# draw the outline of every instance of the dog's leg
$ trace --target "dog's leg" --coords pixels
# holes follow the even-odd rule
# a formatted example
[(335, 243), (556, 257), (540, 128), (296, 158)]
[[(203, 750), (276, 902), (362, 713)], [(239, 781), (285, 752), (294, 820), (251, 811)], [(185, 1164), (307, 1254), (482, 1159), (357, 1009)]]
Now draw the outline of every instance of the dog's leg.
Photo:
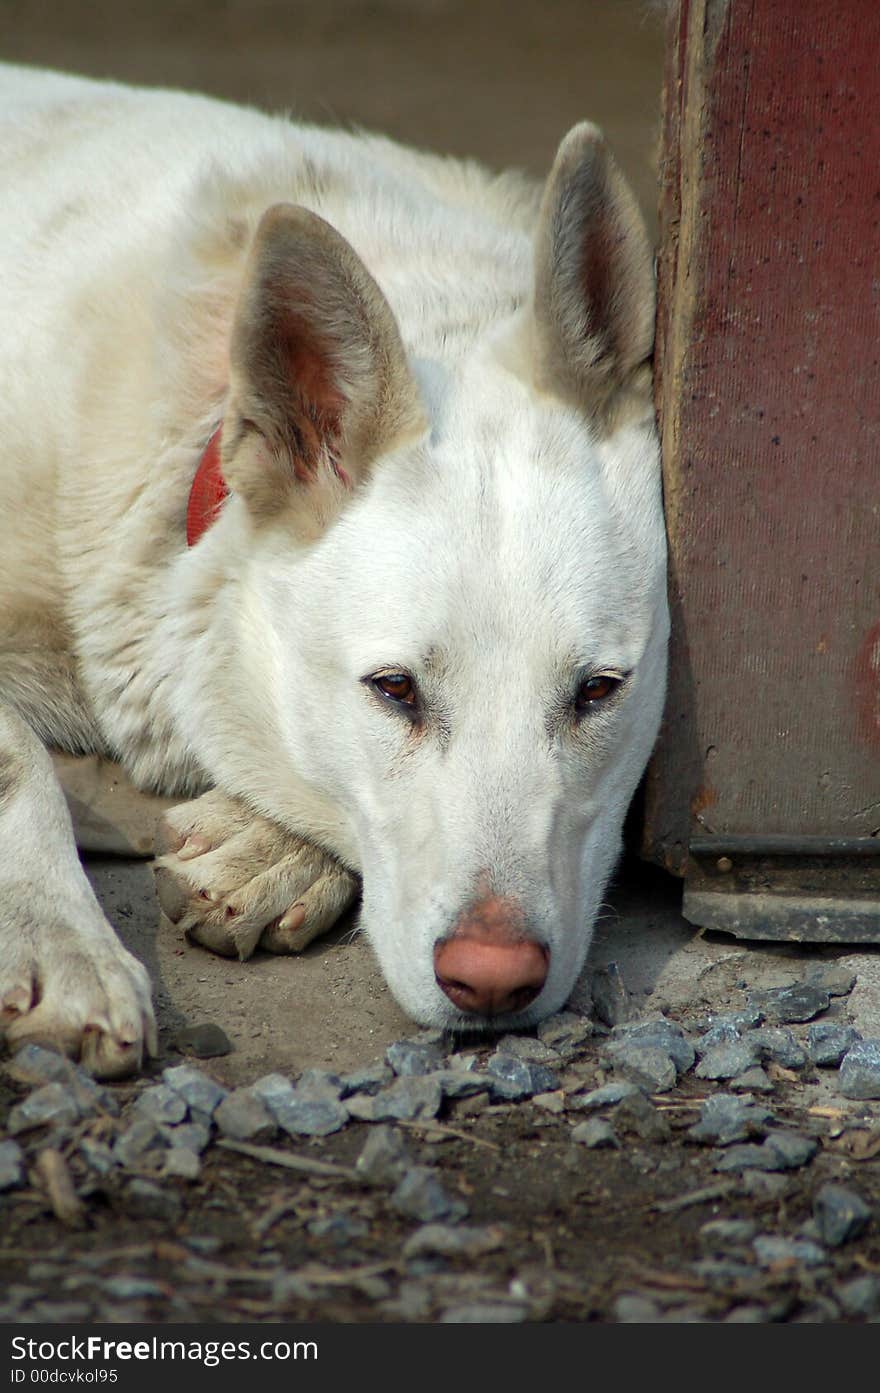
[(110, 1078), (130, 1073), (140, 1068), (145, 1048), (154, 1054), (157, 1036), (146, 969), (123, 947), (101, 910), (78, 860), (68, 809), (45, 748), (24, 721), (8, 707), (0, 706), (0, 1036), (12, 1049), (31, 1041), (48, 1045), (77, 1058), (95, 1075)]
[(222, 955), (247, 959), (257, 947), (280, 954), (301, 952), (314, 938), (328, 930), (353, 903), (359, 891), (358, 879), (324, 851), (254, 813), (246, 805), (215, 790), (192, 802), (171, 810), (161, 821), (157, 846), (156, 879), (160, 902), (166, 915), (186, 932), (188, 938)]

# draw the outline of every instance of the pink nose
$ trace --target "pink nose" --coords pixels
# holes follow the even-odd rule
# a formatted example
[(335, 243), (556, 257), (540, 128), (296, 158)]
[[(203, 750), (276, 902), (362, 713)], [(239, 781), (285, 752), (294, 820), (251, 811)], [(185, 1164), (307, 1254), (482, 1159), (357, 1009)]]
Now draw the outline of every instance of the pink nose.
[(523, 912), (515, 902), (492, 895), (473, 906), (461, 919), (450, 937), (437, 945), (434, 954), (435, 977), (440, 988), (459, 1009), (469, 1014), (492, 1016), (522, 1010), (538, 996), (547, 977), (549, 950), (523, 934)]

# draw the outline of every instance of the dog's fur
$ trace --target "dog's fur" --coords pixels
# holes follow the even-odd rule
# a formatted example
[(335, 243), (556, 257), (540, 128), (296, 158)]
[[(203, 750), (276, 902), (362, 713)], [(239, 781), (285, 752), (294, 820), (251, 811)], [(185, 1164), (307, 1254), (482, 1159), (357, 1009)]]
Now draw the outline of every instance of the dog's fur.
[[(463, 1014), (436, 982), (432, 952), (470, 914), (499, 903), (550, 956), (546, 982), (535, 1002), (492, 1023), (525, 1026), (564, 1004), (584, 961), (600, 899), (619, 852), (623, 817), (654, 742), (664, 695), (667, 630), (664, 533), (650, 383), (654, 299), (651, 249), (634, 200), (596, 129), (581, 124), (564, 139), (546, 185), (407, 150), (381, 138), (312, 129), (198, 97), (99, 84), (37, 71), (3, 70), (0, 479), (0, 1005), (7, 1042), (50, 1041), (105, 1075), (132, 1070), (156, 1043), (147, 977), (106, 923), (78, 863), (67, 810), (44, 746), (103, 753), (121, 762), (140, 787), (197, 798), (170, 815), (159, 872), (163, 904), (193, 937), (222, 952), (297, 951), (349, 906), (363, 877), (362, 921), (398, 1001), (420, 1022), (455, 1026)], [(215, 523), (188, 549), (183, 529), (190, 486), (206, 443), (222, 420), (222, 469), (232, 492)], [(414, 683), (414, 704), (387, 692), (399, 673)]]

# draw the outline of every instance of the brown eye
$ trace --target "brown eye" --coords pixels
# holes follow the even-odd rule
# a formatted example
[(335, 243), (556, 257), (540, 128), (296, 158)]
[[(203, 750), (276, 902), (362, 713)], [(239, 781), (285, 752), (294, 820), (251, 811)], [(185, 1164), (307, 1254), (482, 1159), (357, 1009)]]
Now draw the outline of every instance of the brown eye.
[(611, 674), (600, 674), (583, 681), (578, 690), (575, 704), (577, 711), (581, 714), (591, 707), (595, 707), (607, 699), (620, 687), (622, 679)]
[(397, 702), (409, 706), (414, 706), (416, 699), (416, 689), (413, 681), (408, 675), (401, 673), (384, 674), (374, 679), (374, 685), (382, 694)]

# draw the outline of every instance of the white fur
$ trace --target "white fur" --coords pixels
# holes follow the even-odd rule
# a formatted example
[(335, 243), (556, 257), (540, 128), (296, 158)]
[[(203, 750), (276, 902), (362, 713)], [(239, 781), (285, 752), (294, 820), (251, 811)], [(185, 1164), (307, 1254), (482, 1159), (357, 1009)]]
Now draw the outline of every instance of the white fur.
[[(7, 69), (3, 73), (0, 347), (0, 608), (24, 609), (67, 638), (85, 708), (74, 720), (61, 684), (5, 684), (0, 655), (0, 695), (53, 744), (101, 749), (121, 761), (144, 788), (194, 794), (214, 785), (330, 852), (364, 877), (363, 923), (397, 999), (418, 1021), (454, 1026), (462, 1017), (435, 983), (432, 956), (487, 872), (496, 893), (521, 903), (531, 932), (550, 947), (550, 974), (540, 997), (515, 1023), (529, 1023), (564, 1004), (587, 953), (594, 918), (619, 850), (622, 820), (655, 738), (664, 696), (667, 628), (664, 540), (656, 434), (645, 400), (602, 423), (563, 392), (538, 388), (527, 359), (534, 234), (541, 190), (524, 179), (408, 151), (376, 137), (325, 132), (200, 98)], [(305, 205), (340, 231), (361, 258), (391, 306), (428, 422), (422, 435), (389, 448), (315, 543), (297, 539), (285, 519), (257, 528), (235, 495), (196, 547), (186, 549), (182, 517), (202, 447), (228, 406), (228, 346), (246, 251), (265, 208), (284, 201)], [(436, 717), (414, 741), (405, 721), (375, 700), (360, 679), (381, 668), (416, 674)], [(574, 673), (586, 668), (631, 674), (621, 699), (575, 725), (569, 710)], [(46, 847), (59, 876), (64, 836), (46, 834)], [(66, 939), (42, 950), (64, 956)]]

